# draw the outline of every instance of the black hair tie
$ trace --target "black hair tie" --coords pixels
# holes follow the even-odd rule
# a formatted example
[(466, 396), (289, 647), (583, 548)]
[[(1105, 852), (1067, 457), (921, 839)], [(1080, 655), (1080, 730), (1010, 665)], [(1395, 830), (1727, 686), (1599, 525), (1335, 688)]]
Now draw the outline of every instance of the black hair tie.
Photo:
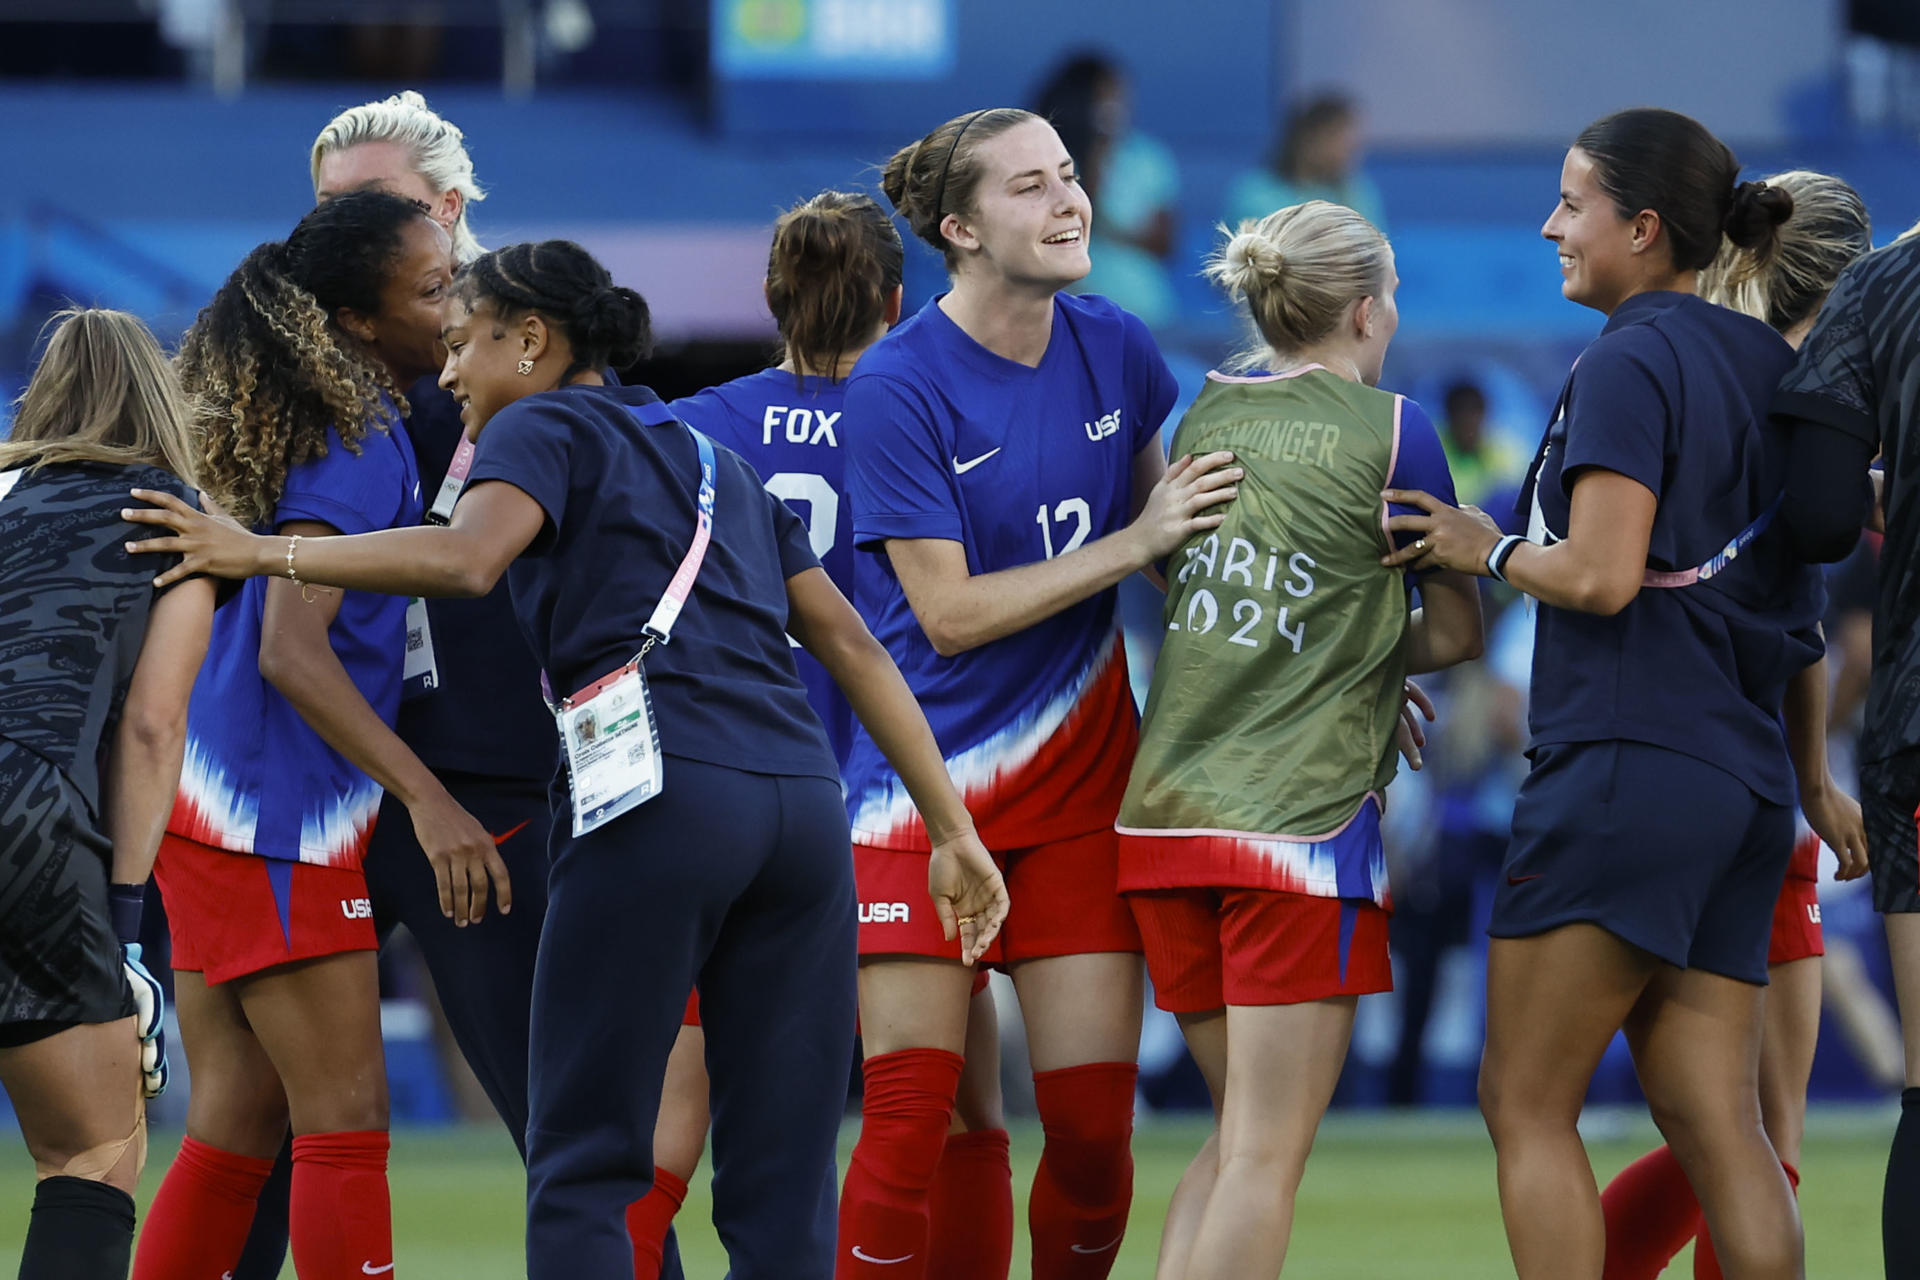
[(945, 214), (944, 198), (951, 166), (961, 140), (971, 125), (993, 108), (986, 108), (975, 112), (964, 121), (956, 132), (943, 163), (936, 190), (936, 198), (934, 206), (936, 217), (936, 227)]

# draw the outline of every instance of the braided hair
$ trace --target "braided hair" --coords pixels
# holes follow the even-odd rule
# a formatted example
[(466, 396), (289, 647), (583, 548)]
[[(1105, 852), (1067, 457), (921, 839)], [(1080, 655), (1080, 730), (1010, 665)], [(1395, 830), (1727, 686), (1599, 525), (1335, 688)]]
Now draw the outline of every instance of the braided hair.
[(564, 386), (580, 373), (636, 364), (651, 352), (652, 341), (649, 306), (639, 292), (614, 284), (608, 271), (581, 246), (568, 240), (515, 244), (484, 254), (462, 268), (454, 292), (470, 306), (489, 300), (502, 321), (531, 312), (539, 314), (564, 333), (574, 359), (558, 380)]
[(293, 467), (326, 453), (329, 425), (350, 453), (359, 454), (359, 441), (392, 411), (407, 412), (406, 401), (382, 363), (339, 328), (334, 316), (341, 307), (373, 315), (381, 310), (381, 293), (404, 250), (404, 229), (427, 211), (415, 201), (372, 190), (344, 194), (315, 207), (285, 240), (255, 247), (217, 292), (184, 337), (175, 362), (204, 448), (200, 482), (242, 523), (255, 526), (269, 520)]

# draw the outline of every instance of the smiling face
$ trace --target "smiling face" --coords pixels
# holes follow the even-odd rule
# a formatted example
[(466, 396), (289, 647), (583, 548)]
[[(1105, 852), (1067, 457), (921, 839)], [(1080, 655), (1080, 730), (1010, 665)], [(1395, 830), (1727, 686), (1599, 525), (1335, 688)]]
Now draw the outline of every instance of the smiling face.
[(470, 437), (476, 437), (492, 416), (511, 403), (533, 392), (551, 389), (549, 380), (518, 373), (519, 361), (543, 354), (551, 336), (544, 319), (534, 312), (511, 322), (501, 318), (490, 300), (473, 301), (457, 292), (447, 303), (441, 336), (447, 353), (438, 384), (454, 395)]
[(369, 348), (401, 386), (438, 371), (442, 363), (440, 335), (453, 269), (450, 237), (434, 222), (423, 216), (410, 219), (402, 230), (399, 252), (387, 270), (379, 295), (379, 310), (368, 315), (343, 306), (337, 313), (338, 325)]
[(1646, 237), (1648, 214), (1624, 218), (1612, 200), (1600, 187), (1593, 158), (1576, 146), (1568, 152), (1563, 165), (1559, 202), (1542, 229), (1542, 236), (1557, 246), (1563, 279), (1562, 292), (1569, 299), (1607, 314), (1640, 287), (1637, 279), (1646, 264), (1640, 260), (1651, 243)]
[(1027, 284), (1055, 291), (1084, 277), (1091, 267), (1086, 244), (1092, 216), (1090, 202), (1078, 179), (1074, 162), (1050, 123), (1036, 119), (1023, 122), (979, 144), (974, 156), (980, 175), (968, 214), (948, 214), (942, 229), (960, 252), (960, 271), (989, 271), (1010, 283)]
[(319, 164), (315, 196), (321, 202), (352, 190), (377, 189), (425, 204), (432, 219), (450, 230), (459, 217), (462, 199), (458, 191), (436, 191), (416, 170), (407, 148), (393, 142), (366, 142), (326, 153)]

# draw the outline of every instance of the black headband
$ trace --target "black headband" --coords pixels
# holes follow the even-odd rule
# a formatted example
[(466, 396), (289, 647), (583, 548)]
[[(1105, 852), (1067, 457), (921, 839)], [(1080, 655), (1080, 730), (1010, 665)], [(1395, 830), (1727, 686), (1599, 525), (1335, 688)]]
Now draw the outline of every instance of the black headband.
[(937, 186), (935, 203), (936, 227), (945, 214), (944, 198), (951, 166), (959, 144), (965, 133), (978, 118), (993, 109), (989, 108), (977, 111), (968, 117), (957, 130), (944, 160)]

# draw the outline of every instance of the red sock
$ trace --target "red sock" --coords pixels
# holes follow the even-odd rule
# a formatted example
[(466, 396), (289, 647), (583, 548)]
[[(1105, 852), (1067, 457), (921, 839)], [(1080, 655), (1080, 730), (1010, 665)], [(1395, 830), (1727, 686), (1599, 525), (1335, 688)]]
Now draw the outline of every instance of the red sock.
[[(1703, 1221), (1696, 1238), (1694, 1258), (1694, 1280), (1724, 1280), (1710, 1234)], [(1800, 1176), (1796, 1168), (1783, 1160), (1782, 1167), (1796, 1195), (1800, 1180)]]
[(196, 1277), (217, 1277), (237, 1264), (249, 1233), (258, 1197), (272, 1170), (273, 1159), (256, 1159), (227, 1152), (185, 1137), (145, 1217), (132, 1274), (134, 1280), (172, 1280)]
[(289, 1228), (292, 1257), (301, 1280), (358, 1280), (390, 1274), (393, 1262), (390, 1199), (386, 1174), (390, 1141), (385, 1131), (356, 1131), (294, 1136)]
[(958, 1054), (932, 1049), (910, 1049), (868, 1058), (863, 1067), (865, 1087), (861, 1133), (849, 1163), (841, 1197), (836, 1280), (921, 1280), (926, 1275), (929, 1225), (929, 1194), (941, 1158), (964, 1060)]
[(1662, 1146), (1631, 1163), (1610, 1182), (1601, 1195), (1606, 1228), (1606, 1252), (1603, 1280), (1653, 1280), (1700, 1229), (1700, 1209), (1689, 1182), (1669, 1148)]
[(1133, 1169), (1130, 1146), (1137, 1067), (1134, 1063), (1098, 1063), (1034, 1074), (1036, 1104), (1046, 1141), (1030, 1195), (1029, 1212), (1033, 1280), (1104, 1280), (1111, 1270), (1125, 1229), (1131, 1200)]
[(629, 1205), (626, 1215), (626, 1226), (634, 1248), (635, 1280), (658, 1280), (662, 1266), (665, 1239), (674, 1217), (682, 1206), (688, 1191), (687, 1183), (673, 1172), (656, 1165), (653, 1172), (653, 1185), (646, 1195)]
[(1008, 1133), (1003, 1128), (949, 1134), (931, 1190), (927, 1280), (1007, 1280), (1010, 1268), (1014, 1227), (1014, 1218)]

